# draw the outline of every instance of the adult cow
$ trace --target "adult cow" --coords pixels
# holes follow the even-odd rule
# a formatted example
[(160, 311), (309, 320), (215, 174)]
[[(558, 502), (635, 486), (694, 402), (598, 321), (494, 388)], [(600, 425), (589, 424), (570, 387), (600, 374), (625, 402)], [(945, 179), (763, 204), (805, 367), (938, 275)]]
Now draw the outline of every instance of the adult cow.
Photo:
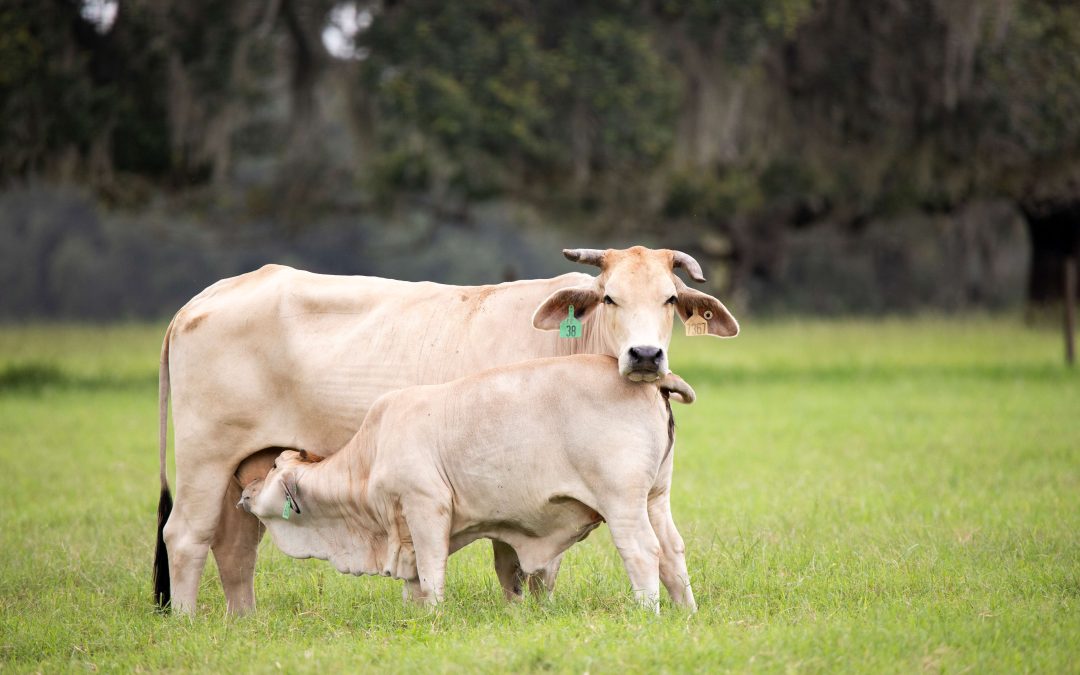
[[(255, 606), (253, 582), (256, 548), (264, 530), (256, 518), (235, 508), (244, 480), (264, 474), (281, 448), (302, 448), (318, 454), (332, 454), (353, 436), (373, 402), (386, 391), (415, 384), (438, 384), (491, 367), (542, 357), (590, 353), (617, 356), (620, 374), (634, 380), (654, 380), (668, 372), (667, 353), (675, 311), (685, 320), (696, 311), (708, 320), (708, 334), (726, 338), (738, 334), (738, 324), (719, 300), (687, 287), (672, 271), (680, 266), (697, 282), (705, 281), (697, 261), (683, 252), (635, 247), (624, 250), (564, 249), (567, 259), (601, 268), (598, 277), (578, 273), (474, 288), (360, 277), (318, 275), (275, 265), (215, 283), (190, 301), (173, 317), (163, 342), (159, 375), (161, 497), (154, 588), (158, 603), (184, 613), (194, 613), (198, 587), (208, 550), (213, 550), (231, 614), (243, 614)], [(522, 576), (516, 554), (508, 545), (494, 545), (495, 569), (507, 597), (520, 596)], [(166, 475), (167, 406), (172, 391), (177, 492), (173, 508)], [(555, 332), (571, 305), (583, 325), (580, 339), (562, 339)], [(535, 590), (554, 587), (558, 558), (529, 584)]]

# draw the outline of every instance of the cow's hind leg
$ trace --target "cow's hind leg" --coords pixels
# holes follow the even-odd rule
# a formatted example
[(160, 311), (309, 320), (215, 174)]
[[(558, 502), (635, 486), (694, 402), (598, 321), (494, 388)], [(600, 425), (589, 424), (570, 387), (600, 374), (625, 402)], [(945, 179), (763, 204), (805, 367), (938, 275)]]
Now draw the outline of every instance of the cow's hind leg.
[(536, 598), (548, 598), (554, 591), (557, 577), (561, 563), (563, 553), (553, 559), (543, 568), (538, 572), (529, 576), (528, 584), (531, 592)]
[(500, 541), (492, 540), (495, 569), (506, 599), (512, 601), (521, 600), (523, 596), (522, 583), (525, 578), (516, 552), (510, 545)]
[(523, 571), (517, 554), (511, 546), (503, 542), (492, 540), (495, 569), (506, 599), (510, 601), (520, 601), (523, 597), (523, 587), (526, 580), (530, 591), (536, 598), (547, 598), (554, 590), (555, 584), (562, 558), (561, 553), (537, 573), (527, 575)]
[(405, 579), (403, 589), (403, 601), (407, 603), (421, 604), (425, 604), (425, 598), (420, 583), (419, 578), (415, 579)]
[(264, 527), (258, 518), (236, 507), (242, 491), (238, 482), (232, 479), (227, 488), (221, 509), (221, 517), (211, 547), (218, 569), (227, 603), (228, 613), (235, 615), (244, 615), (255, 609), (254, 572), (258, 545), (264, 533)]
[[(213, 465), (191, 465), (177, 468), (177, 489), (174, 507), (164, 528), (164, 536), (169, 558), (172, 593), (171, 608), (178, 613), (191, 615), (195, 612), (198, 589), (208, 552), (220, 519), (224, 497), (228, 483), (232, 480), (230, 472)], [(187, 456), (177, 452), (178, 457)]]

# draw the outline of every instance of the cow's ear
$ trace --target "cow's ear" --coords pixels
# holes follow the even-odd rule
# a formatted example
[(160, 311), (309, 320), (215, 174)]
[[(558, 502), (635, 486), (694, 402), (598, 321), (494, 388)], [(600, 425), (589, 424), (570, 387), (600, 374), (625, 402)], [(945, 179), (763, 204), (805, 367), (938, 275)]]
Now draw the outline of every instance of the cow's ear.
[(707, 328), (708, 334), (717, 337), (735, 337), (739, 331), (739, 324), (724, 305), (714, 297), (686, 286), (681, 281), (677, 281), (677, 310), (680, 317), (684, 322), (694, 314), (694, 310), (708, 322)]
[(582, 320), (593, 310), (600, 300), (600, 296), (597, 290), (592, 286), (581, 286), (557, 290), (542, 302), (535, 312), (532, 319), (534, 327), (541, 330), (559, 330), (559, 324), (567, 318), (569, 306), (573, 305), (576, 319)]

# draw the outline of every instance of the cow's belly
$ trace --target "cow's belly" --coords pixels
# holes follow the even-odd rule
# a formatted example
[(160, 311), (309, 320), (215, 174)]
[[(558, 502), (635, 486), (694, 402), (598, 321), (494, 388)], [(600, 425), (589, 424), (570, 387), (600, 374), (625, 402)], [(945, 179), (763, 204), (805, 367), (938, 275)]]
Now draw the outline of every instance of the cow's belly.
[(457, 550), (480, 537), (504, 542), (514, 548), (518, 556), (522, 570), (529, 574), (535, 573), (575, 543), (582, 540), (603, 521), (602, 517), (593, 509), (576, 500), (563, 498), (554, 500), (534, 509), (524, 509), (515, 513), (500, 514), (496, 517), (464, 519), (455, 514), (454, 530), (451, 539), (451, 550)]

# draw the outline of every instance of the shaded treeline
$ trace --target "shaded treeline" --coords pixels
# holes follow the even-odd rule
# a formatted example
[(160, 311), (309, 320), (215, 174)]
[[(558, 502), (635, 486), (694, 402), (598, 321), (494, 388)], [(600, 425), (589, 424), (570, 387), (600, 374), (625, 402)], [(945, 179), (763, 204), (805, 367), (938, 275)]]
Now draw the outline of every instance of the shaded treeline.
[[(412, 237), (412, 222), (421, 219), (445, 241), (472, 241), (482, 232), (512, 230), (524, 213), (568, 244), (641, 240), (682, 247), (700, 257), (743, 307), (840, 312), (1006, 305), (1017, 301), (1052, 302), (1061, 297), (1061, 266), (1080, 238), (1080, 6), (1056, 0), (800, 0), (553, 2), (341, 2), (337, 0), (119, 0), (115, 23), (106, 28), (87, 19), (82, 2), (12, 0), (0, 9), (0, 176), (10, 191), (2, 225), (17, 245), (7, 277), (33, 291), (0, 304), (4, 315), (64, 315), (91, 301), (73, 297), (98, 275), (128, 263), (122, 287), (146, 293), (120, 313), (158, 313), (194, 287), (272, 257), (329, 271), (393, 273), (385, 255), (348, 256), (393, 241), (403, 250), (431, 247), (435, 235)], [(76, 184), (105, 205), (104, 215), (66, 191), (99, 225), (92, 237), (65, 220), (41, 183)], [(488, 279), (547, 270), (528, 262), (507, 269), (502, 259), (525, 255), (535, 238), (507, 235), (487, 252)], [(434, 262), (404, 271), (453, 281), (478, 280)], [(327, 52), (322, 32), (338, 27), (336, 57)], [(94, 251), (113, 251), (110, 265), (93, 260)], [(78, 236), (98, 243), (79, 252)]]

